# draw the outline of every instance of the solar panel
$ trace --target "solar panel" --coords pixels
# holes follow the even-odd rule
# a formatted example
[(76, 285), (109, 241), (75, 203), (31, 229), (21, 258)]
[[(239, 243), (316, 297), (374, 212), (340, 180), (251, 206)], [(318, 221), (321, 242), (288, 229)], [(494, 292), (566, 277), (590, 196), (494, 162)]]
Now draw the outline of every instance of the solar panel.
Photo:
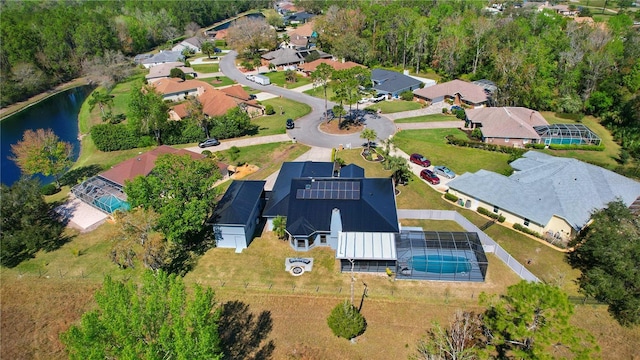
[(309, 184), (305, 184), (305, 189), (298, 189), (296, 192), (296, 199), (311, 199), (356, 200), (360, 199), (360, 181), (340, 181), (330, 180), (324, 181), (314, 180)]

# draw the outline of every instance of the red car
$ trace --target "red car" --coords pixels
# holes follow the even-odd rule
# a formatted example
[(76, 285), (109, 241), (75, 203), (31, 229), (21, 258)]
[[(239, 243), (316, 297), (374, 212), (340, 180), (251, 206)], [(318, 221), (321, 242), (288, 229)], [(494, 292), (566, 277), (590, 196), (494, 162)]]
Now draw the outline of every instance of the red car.
[(433, 185), (436, 185), (440, 183), (440, 178), (431, 171), (427, 169), (421, 170), (420, 177)]
[(421, 166), (425, 167), (429, 167), (431, 164), (431, 162), (423, 156), (415, 153), (410, 156), (410, 161)]

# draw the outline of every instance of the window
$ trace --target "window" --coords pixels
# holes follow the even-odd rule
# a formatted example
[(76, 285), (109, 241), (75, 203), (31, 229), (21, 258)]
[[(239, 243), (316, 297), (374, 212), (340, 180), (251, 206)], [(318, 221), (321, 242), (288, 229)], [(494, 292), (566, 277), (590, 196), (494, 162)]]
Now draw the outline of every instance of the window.
[(327, 235), (323, 234), (321, 234), (320, 237), (320, 244), (327, 244)]
[(500, 210), (500, 208), (498, 206), (494, 206), (493, 211), (494, 213), (498, 213)]
[(505, 140), (504, 141), (508, 143), (510, 140), (509, 138), (505, 138)]
[(524, 220), (524, 226), (529, 226), (530, 220), (526, 218)]

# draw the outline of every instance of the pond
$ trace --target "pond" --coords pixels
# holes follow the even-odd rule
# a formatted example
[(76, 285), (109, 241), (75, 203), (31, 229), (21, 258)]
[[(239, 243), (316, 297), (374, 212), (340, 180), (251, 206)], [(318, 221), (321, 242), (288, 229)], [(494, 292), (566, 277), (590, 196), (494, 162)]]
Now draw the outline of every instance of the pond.
[[(217, 31), (227, 29), (231, 26), (235, 20), (231, 20), (227, 22), (226, 22), (211, 29)], [(252, 13), (242, 17), (253, 18), (251, 19), (265, 18), (263, 17), (265, 16), (260, 13)]]
[[(54, 95), (0, 121), (0, 156), (1, 160), (0, 177), (1, 183), (10, 186), (21, 177), (21, 172), (14, 162), (8, 158), (12, 155), (10, 146), (21, 140), (24, 132), (29, 129), (34, 130), (41, 128), (50, 129), (62, 140), (71, 143), (73, 147), (73, 161), (77, 160), (80, 149), (80, 142), (78, 138), (78, 115), (82, 104), (92, 90), (92, 86), (80, 86)], [(43, 184), (53, 181), (52, 177), (39, 176)]]

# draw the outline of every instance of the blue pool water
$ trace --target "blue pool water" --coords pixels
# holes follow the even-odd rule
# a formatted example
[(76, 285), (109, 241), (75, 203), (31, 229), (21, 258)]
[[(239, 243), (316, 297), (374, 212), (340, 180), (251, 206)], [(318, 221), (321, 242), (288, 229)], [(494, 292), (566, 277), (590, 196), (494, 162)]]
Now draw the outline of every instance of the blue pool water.
[(557, 145), (587, 145), (589, 144), (585, 141), (579, 138), (552, 138), (548, 139), (544, 139), (546, 145), (546, 143)]
[(94, 205), (99, 208), (109, 213), (112, 213), (117, 210), (122, 210), (126, 211), (130, 210), (130, 205), (126, 202), (112, 195), (106, 195), (94, 200)]
[(443, 255), (419, 255), (412, 257), (412, 266), (414, 270), (419, 271), (436, 273), (449, 274), (467, 272), (471, 271), (471, 265), (466, 257)]

